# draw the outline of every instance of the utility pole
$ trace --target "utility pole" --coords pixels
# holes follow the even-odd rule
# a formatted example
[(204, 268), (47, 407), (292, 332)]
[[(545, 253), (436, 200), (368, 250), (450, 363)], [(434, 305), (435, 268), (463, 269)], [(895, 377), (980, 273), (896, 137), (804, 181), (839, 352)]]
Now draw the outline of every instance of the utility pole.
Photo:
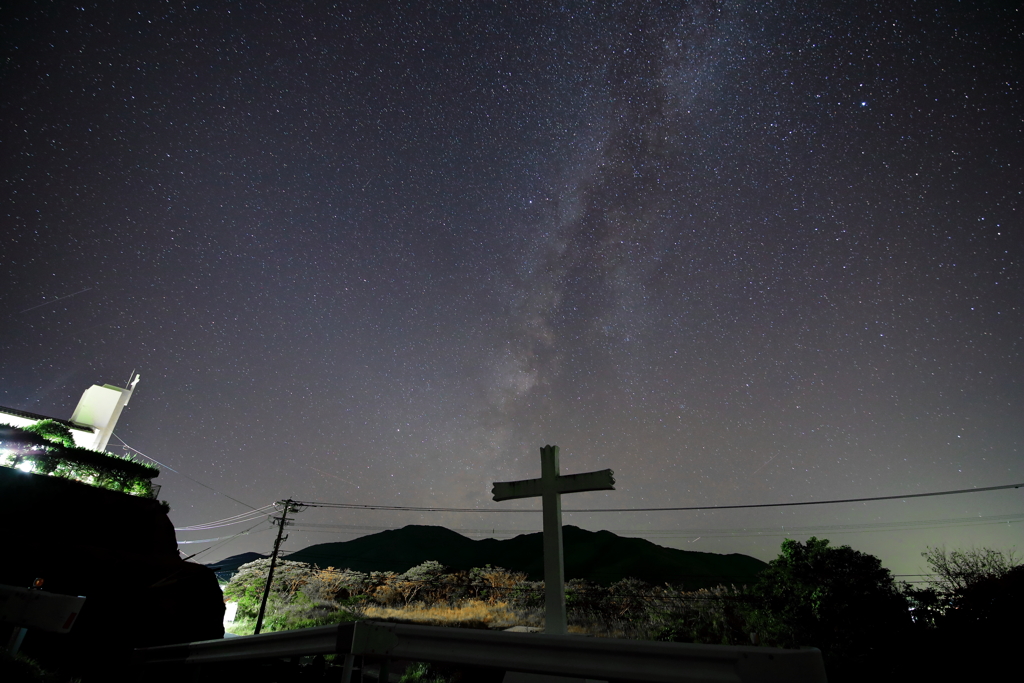
[(276, 502), (283, 506), (281, 518), (272, 518), (274, 522), (278, 524), (279, 528), (272, 555), (267, 579), (255, 627), (254, 634), (259, 634), (261, 631), (272, 583), (276, 563), (281, 545), (288, 537), (283, 534), (285, 527), (290, 523), (287, 519), (288, 512), (297, 513), (300, 509), (292, 498)]

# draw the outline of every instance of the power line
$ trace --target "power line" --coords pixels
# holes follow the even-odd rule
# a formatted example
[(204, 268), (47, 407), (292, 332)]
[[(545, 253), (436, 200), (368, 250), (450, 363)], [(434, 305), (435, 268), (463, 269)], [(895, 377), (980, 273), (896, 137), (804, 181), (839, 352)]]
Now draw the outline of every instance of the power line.
[[(710, 536), (799, 534), (819, 532), (830, 533), (901, 530), (911, 529), (1010, 523), (1024, 521), (1024, 513), (1005, 515), (969, 517), (850, 524), (807, 526), (779, 526), (771, 527), (659, 529), (612, 529), (608, 531), (620, 535), (638, 535), (656, 537), (688, 536), (701, 535)], [(376, 532), (402, 528), (398, 526), (356, 525), (306, 522), (295, 522), (295, 528), (310, 531), (322, 529), (356, 533), (361, 532)], [(459, 533), (505, 535), (539, 533), (540, 529), (449, 528)]]
[(174, 531), (194, 531), (211, 529), (238, 524), (245, 523), (253, 520), (261, 516), (269, 516), (279, 511), (276, 503), (261, 507), (255, 510), (219, 520), (212, 521), (184, 527), (176, 527)]
[(815, 534), (827, 534), (874, 533), (892, 531), (921, 530), (991, 525), (1006, 525), (1024, 520), (1024, 517), (1013, 520), (977, 521), (958, 523), (909, 524), (902, 526), (895, 522), (892, 526), (880, 527), (849, 528), (833, 527), (787, 527), (781, 530), (777, 529), (752, 531), (715, 530), (704, 532), (679, 533), (672, 535), (653, 535), (647, 532), (627, 532), (621, 535), (636, 535), (651, 539), (682, 538), (698, 535), (708, 538), (788, 537)]
[[(266, 521), (266, 520), (243, 532), (234, 536), (228, 537), (220, 542), (209, 547), (192, 554), (189, 558), (194, 558), (202, 554), (221, 547), (229, 542), (234, 538), (245, 533), (249, 533), (250, 531)], [(262, 529), (259, 534), (270, 529)]]
[[(261, 519), (258, 523), (251, 526), (244, 531), (240, 531), (231, 536), (222, 536), (215, 539), (200, 539), (197, 541), (179, 541), (176, 543), (180, 546), (185, 546), (192, 543), (212, 543), (215, 541), (228, 541), (239, 538), (241, 536), (248, 536), (252, 531), (255, 528), (266, 521), (265, 519)], [(270, 529), (259, 529), (262, 531), (266, 531)], [(261, 531), (255, 531), (258, 533)]]
[[(1024, 487), (1024, 483), (965, 489), (922, 493), (815, 501), (753, 504), (693, 506), (680, 507), (616, 508), (565, 509), (563, 513), (634, 512), (677, 511), (695, 511), (729, 509), (746, 509), (803, 506), (864, 502), (943, 496), (1013, 489)], [(540, 509), (476, 508), (460, 508), (383, 505), (296, 501), (300, 505), (312, 507), (367, 510), (466, 513), (541, 513)]]
[(116, 434), (112, 434), (122, 445), (125, 448), (155, 463), (161, 467), (182, 476), (191, 481), (233, 501), (253, 510), (258, 509), (227, 494), (221, 492), (193, 478), (166, 465), (130, 446)]

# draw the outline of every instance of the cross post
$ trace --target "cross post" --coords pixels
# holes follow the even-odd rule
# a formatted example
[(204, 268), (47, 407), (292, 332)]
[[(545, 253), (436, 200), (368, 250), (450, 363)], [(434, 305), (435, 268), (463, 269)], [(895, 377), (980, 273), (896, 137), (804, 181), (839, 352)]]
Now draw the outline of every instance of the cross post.
[(541, 453), (542, 476), (538, 479), (494, 483), (492, 491), (494, 501), (533, 497), (541, 497), (543, 516), (543, 539), (545, 590), (545, 633), (559, 635), (567, 634), (564, 581), (564, 561), (562, 531), (561, 494), (597, 490), (614, 490), (613, 471), (609, 469), (572, 475), (560, 476), (559, 471), (559, 447), (547, 445), (540, 449)]

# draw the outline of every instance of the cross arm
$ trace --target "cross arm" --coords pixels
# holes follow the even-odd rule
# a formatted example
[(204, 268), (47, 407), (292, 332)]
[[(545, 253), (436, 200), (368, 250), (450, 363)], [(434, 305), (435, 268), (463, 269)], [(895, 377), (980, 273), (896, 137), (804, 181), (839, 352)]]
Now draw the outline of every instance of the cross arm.
[[(554, 488), (558, 493), (569, 493), (602, 490), (614, 490), (615, 480), (611, 469), (556, 477)], [(492, 499), (496, 502), (508, 500), (543, 496), (545, 481), (541, 478), (534, 479), (505, 482), (494, 482), (492, 489)]]
[(533, 497), (539, 497), (543, 494), (542, 483), (542, 479), (538, 479), (504, 482), (494, 482), (492, 489), (492, 495), (495, 502), (514, 499)]
[(611, 469), (602, 470), (571, 475), (558, 476), (556, 486), (559, 493), (569, 493), (602, 490), (614, 490), (615, 480)]

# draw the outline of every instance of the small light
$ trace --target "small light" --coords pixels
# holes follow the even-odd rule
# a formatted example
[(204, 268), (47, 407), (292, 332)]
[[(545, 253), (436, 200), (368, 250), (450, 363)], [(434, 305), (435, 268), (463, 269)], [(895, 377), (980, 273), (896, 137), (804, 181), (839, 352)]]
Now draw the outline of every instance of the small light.
[(31, 472), (34, 468), (34, 464), (30, 461), (24, 461), (16, 466), (18, 467), (15, 468), (23, 472)]

